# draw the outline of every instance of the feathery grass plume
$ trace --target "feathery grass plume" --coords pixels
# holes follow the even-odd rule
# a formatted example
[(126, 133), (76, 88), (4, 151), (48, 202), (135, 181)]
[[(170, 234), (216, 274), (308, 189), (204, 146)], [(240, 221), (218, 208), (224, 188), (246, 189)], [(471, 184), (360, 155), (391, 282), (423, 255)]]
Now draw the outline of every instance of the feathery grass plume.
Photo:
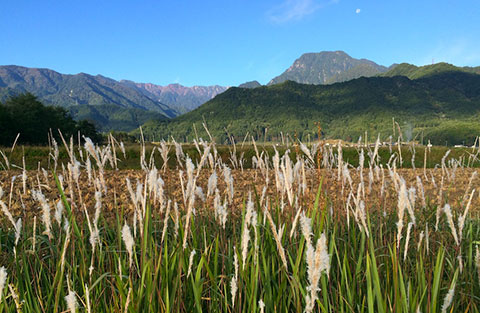
[(4, 192), (1, 186), (0, 187), (0, 206), (1, 210), (13, 226), (14, 228), (16, 224), (13, 217), (6, 204), (1, 199), (4, 193)]
[(445, 161), (449, 154), (450, 154), (451, 150), (448, 150), (442, 158), (441, 160), (442, 176), (442, 177), (446, 175), (444, 174), (447, 174), (447, 178), (450, 179), (450, 175), (446, 166)]
[(88, 287), (86, 283), (84, 286), (85, 286), (86, 305), (86, 309), (87, 313), (91, 313), (91, 307), (90, 296), (90, 292)]
[(258, 306), (259, 306), (260, 313), (264, 313), (265, 305), (265, 304), (261, 298), (258, 302)]
[(425, 235), (425, 232), (422, 230), (419, 235), (419, 238), (417, 246), (417, 251), (419, 251), (423, 240)]
[(340, 181), (342, 177), (343, 162), (342, 157), (342, 147), (340, 139), (337, 144), (338, 151), (337, 156), (337, 180)]
[(235, 298), (238, 287), (237, 285), (238, 281), (238, 272), (239, 270), (238, 259), (235, 247), (234, 248), (234, 267), (235, 271), (234, 275), (231, 280), (230, 287), (231, 285), (232, 308), (234, 308), (235, 304)]
[(203, 192), (203, 189), (199, 186), (198, 185), (195, 189), (195, 194), (197, 198), (198, 198), (204, 202), (206, 201), (206, 198)]
[(418, 176), (416, 176), (416, 182), (418, 191), (419, 191), (422, 203), (422, 207), (425, 208), (427, 207), (426, 202), (424, 188), (421, 178)]
[(122, 238), (124, 242), (126, 248), (129, 255), (129, 267), (131, 268), (133, 261), (133, 253), (134, 239), (131, 233), (130, 227), (128, 226), (126, 222), (125, 223), (122, 229)]
[(283, 182), (284, 190), (286, 191), (288, 200), (291, 207), (293, 204), (293, 183), (294, 179), (293, 176), (293, 172), (291, 162), (289, 155), (288, 156), (289, 151), (287, 150), (282, 158), (282, 161), (280, 165), (283, 175)]
[(462, 200), (462, 204), (467, 200), (469, 191), (472, 185), (474, 179), (477, 175), (477, 171), (474, 171), (471, 176), (470, 178)]
[(274, 145), (274, 149), (275, 153), (272, 159), (274, 170), (275, 176), (275, 180), (277, 191), (279, 191), (283, 188), (281, 182), (284, 179), (280, 179), (280, 174), (281, 176), (280, 169), (280, 159), (279, 154)]
[(400, 188), (398, 195), (398, 203), (397, 207), (398, 211), (397, 210), (398, 216), (398, 220), (396, 224), (397, 226), (397, 248), (401, 247), (400, 246), (400, 242), (402, 238), (402, 231), (404, 224), (404, 216), (405, 210), (408, 206), (409, 202), (408, 195), (405, 182), (403, 179), (401, 179)]
[(408, 198), (407, 209), (410, 217), (412, 221), (413, 225), (416, 225), (416, 220), (414, 210), (416, 199), (416, 189), (413, 187), (411, 187), (408, 191)]
[(459, 242), (457, 234), (453, 220), (452, 212), (449, 204), (445, 204), (444, 208), (443, 206), (443, 211), (445, 214), (447, 218), (448, 223), (450, 227), (452, 235), (454, 238), (455, 242), (458, 247), (459, 243)]
[(207, 197), (213, 195), (215, 190), (216, 190), (217, 186), (217, 175), (215, 169), (212, 174), (210, 176), (208, 180), (208, 184)]
[(303, 153), (305, 154), (312, 164), (315, 164), (315, 162), (310, 151), (304, 143), (300, 142), (300, 147)]
[(254, 210), (254, 205), (251, 199), (251, 193), (249, 193), (249, 198), (247, 202), (247, 208), (244, 220), (242, 235), (241, 241), (242, 255), (242, 268), (245, 269), (246, 261), (248, 250), (248, 244), (250, 240), (250, 236), (249, 225), (251, 225), (254, 219), (256, 220), (256, 213)]
[(0, 304), (2, 300), (3, 290), (4, 290), (8, 275), (5, 267), (3, 266), (1, 267), (0, 268)]
[(224, 180), (226, 184), (228, 198), (231, 204), (233, 201), (234, 194), (233, 177), (232, 177), (230, 168), (226, 165), (224, 165), (223, 172)]
[(168, 225), (168, 220), (170, 212), (171, 204), (171, 200), (168, 200), (167, 203), (166, 210), (163, 223), (164, 224), (162, 232), (161, 243), (165, 242), (164, 241), (165, 236), (167, 231)]
[(42, 220), (45, 226), (45, 230), (44, 233), (49, 237), (47, 238), (52, 239), (51, 228), (50, 206), (42, 192), (39, 190), (32, 190), (32, 195), (34, 200), (39, 202), (41, 206), (42, 210)]
[(183, 249), (185, 249), (187, 245), (187, 239), (189, 232), (190, 221), (193, 209), (194, 209), (195, 194), (196, 186), (196, 178), (193, 177), (194, 166), (190, 158), (187, 157), (186, 163), (187, 171), (187, 178), (188, 178), (186, 191), (188, 200), (187, 205), (187, 211), (186, 218), (184, 235), (183, 242)]
[(407, 228), (407, 233), (405, 242), (404, 257), (403, 259), (405, 262), (407, 254), (408, 250), (409, 243), (411, 231), (413, 224), (414, 226), (413, 222), (409, 222)]
[(448, 291), (445, 297), (442, 305), (441, 310), (442, 313), (446, 313), (448, 308), (452, 303), (454, 295), (455, 290), (455, 286), (452, 286)]
[(297, 212), (294, 218), (294, 222), (293, 220), (291, 231), (290, 234), (290, 238), (292, 238), (295, 233), (296, 227), (300, 218), (300, 217), (302, 213), (303, 212), (301, 207), (297, 209)]
[(63, 212), (64, 210), (64, 206), (62, 201), (61, 199), (57, 202), (56, 207), (56, 209), (54, 215), (54, 217), (56, 221), (60, 228), (61, 225)]
[(178, 203), (176, 202), (174, 202), (174, 217), (175, 215), (174, 224), (174, 235), (176, 239), (178, 235), (179, 225), (180, 215), (178, 207)]
[(222, 206), (218, 188), (216, 189), (215, 188), (214, 208), (215, 219), (218, 221), (219, 225), (220, 225), (225, 229), (227, 218), (228, 213), (226, 207), (227, 209), (227, 199), (225, 199), (224, 203)]
[(160, 149), (159, 149), (163, 162), (162, 168), (164, 172), (165, 172), (168, 167), (168, 159), (169, 147), (163, 139), (160, 144)]
[(285, 251), (282, 245), (281, 240), (283, 232), (283, 228), (279, 228), (277, 232), (276, 226), (270, 213), (266, 206), (264, 209), (265, 214), (267, 218), (270, 223), (272, 233), (274, 237), (281, 260), (286, 270), (288, 271), (288, 266), (286, 258)]
[(463, 230), (466, 218), (475, 192), (475, 189), (473, 189), (470, 196), (466, 207), (464, 211), (463, 215), (459, 216), (458, 219), (457, 226), (458, 224), (458, 230), (459, 239), (460, 243), (463, 237)]
[(182, 161), (185, 157), (181, 144), (180, 144), (177, 142), (172, 138), (175, 148), (176, 157), (177, 163), (181, 168), (183, 168), (183, 164)]
[[(311, 292), (305, 296), (306, 302), (305, 312), (312, 312), (317, 298), (317, 293), (320, 289), (318, 285), (321, 275), (324, 271), (328, 276), (330, 267), (330, 259), (326, 242), (326, 237), (324, 232), (317, 241), (315, 250), (311, 244), (312, 243), (307, 242), (306, 258), (307, 264), (307, 270), (309, 285), (306, 290)], [(307, 232), (307, 236), (309, 235)]]
[[(65, 257), (67, 250), (68, 245), (70, 241), (71, 234), (70, 229), (70, 225), (67, 219), (65, 217), (64, 222), (64, 230), (66, 234), (64, 242), (64, 246), (63, 246), (61, 258), (60, 262), (61, 266), (61, 270), (63, 270), (65, 265)], [(34, 233), (34, 237), (35, 239), (35, 235)]]
[(187, 276), (188, 278), (191, 275), (193, 263), (193, 260), (196, 253), (195, 249), (193, 249), (190, 254), (189, 258), (189, 262)]
[(68, 309), (71, 313), (75, 313), (78, 306), (78, 303), (76, 298), (76, 294), (74, 291), (70, 290), (68, 294), (65, 296), (65, 300), (67, 304)]
[(436, 220), (435, 229), (437, 232), (438, 228), (439, 221), (441, 214), (442, 210), (443, 194), (444, 180), (444, 176), (442, 175), (441, 183), (440, 188), (438, 192), (437, 205), (436, 216)]

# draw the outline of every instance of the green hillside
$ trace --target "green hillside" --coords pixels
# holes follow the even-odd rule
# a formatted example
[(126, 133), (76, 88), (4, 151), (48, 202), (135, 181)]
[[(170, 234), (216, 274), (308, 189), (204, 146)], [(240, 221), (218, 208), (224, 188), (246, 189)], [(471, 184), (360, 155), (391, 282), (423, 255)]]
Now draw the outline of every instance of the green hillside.
[(202, 137), (207, 136), (201, 124), (205, 121), (214, 137), (220, 142), (225, 141), (229, 134), (241, 139), (248, 133), (263, 141), (267, 129), (266, 140), (279, 140), (281, 132), (292, 134), (297, 133), (298, 137), (304, 140), (316, 138), (316, 129), (315, 122), (321, 122), (326, 138), (339, 138), (356, 141), (366, 130), (373, 137), (380, 133), (383, 140), (392, 134), (392, 117), (398, 122), (406, 140), (416, 136), (431, 139), (433, 143), (446, 144), (461, 143), (466, 140), (473, 141), (476, 135), (480, 135), (480, 75), (457, 71), (443, 73), (414, 80), (402, 76), (360, 78), (346, 82), (329, 85), (308, 85), (295, 83), (290, 81), (280, 84), (252, 89), (231, 88), (195, 110), (170, 121), (148, 122), (142, 127), (145, 134), (157, 138), (173, 136), (179, 140), (192, 139), (195, 134), (192, 124), (195, 124), (198, 135)]
[(480, 74), (480, 67), (459, 67), (446, 63), (443, 62), (419, 67), (411, 64), (405, 63), (400, 64), (395, 66), (391, 69), (384, 73), (378, 75), (381, 76), (388, 77), (399, 76), (405, 76), (411, 79), (416, 79), (430, 76), (442, 73), (451, 72), (464, 72), (469, 73)]

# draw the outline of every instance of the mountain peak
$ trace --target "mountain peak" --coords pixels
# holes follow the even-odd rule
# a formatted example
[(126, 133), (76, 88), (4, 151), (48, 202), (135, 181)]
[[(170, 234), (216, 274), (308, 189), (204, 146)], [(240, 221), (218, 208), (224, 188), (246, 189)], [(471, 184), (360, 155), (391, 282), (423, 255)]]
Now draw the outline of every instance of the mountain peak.
[(353, 58), (343, 51), (339, 50), (337, 51), (324, 51), (316, 53), (311, 52), (302, 54), (285, 72), (271, 80), (268, 85), (276, 84), (287, 80), (291, 80), (299, 83), (310, 84), (326, 84), (344, 81), (365, 76), (372, 76), (386, 71), (387, 68), (367, 59), (357, 59)]

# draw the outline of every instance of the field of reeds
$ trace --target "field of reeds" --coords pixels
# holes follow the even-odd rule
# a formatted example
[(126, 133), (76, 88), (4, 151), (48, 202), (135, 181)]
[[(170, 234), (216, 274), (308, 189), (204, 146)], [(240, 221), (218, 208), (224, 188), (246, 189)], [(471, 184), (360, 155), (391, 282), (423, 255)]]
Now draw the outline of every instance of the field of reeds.
[[(216, 143), (199, 140), (187, 146), (162, 142), (155, 147), (140, 143), (138, 149), (138, 169), (125, 169), (121, 162), (132, 162), (124, 145), (111, 137), (106, 145), (96, 146), (87, 137), (81, 146), (65, 139), (60, 147), (54, 140), (37, 167), (28, 166), (33, 156), (19, 147), (1, 150), (0, 191), (1, 226), (0, 231), (0, 312), (377, 312), (480, 312), (480, 197), (477, 170), (480, 146), (454, 151), (434, 147), (400, 146), (381, 147), (379, 142), (346, 149), (341, 143), (326, 145), (321, 142), (308, 145), (298, 142), (288, 147), (263, 146), (253, 143), (245, 154), (239, 146), (221, 147), (229, 153), (220, 153)], [(13, 151), (23, 151), (21, 156), (13, 156)]]

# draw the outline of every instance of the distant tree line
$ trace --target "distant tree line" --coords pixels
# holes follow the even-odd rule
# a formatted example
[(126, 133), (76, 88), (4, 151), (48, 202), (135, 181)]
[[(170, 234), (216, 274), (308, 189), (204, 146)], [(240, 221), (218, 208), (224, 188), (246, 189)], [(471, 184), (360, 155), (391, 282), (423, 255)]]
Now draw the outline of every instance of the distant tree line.
[(46, 106), (39, 101), (31, 92), (10, 97), (4, 103), (0, 103), (0, 145), (5, 146), (11, 146), (19, 133), (20, 135), (16, 144), (44, 145), (48, 143), (48, 134), (50, 133), (58, 139), (60, 130), (65, 138), (72, 136), (76, 138), (79, 131), (81, 135), (88, 137), (95, 141), (99, 141), (103, 138), (97, 131), (94, 124), (86, 120), (76, 121), (72, 118), (64, 108), (52, 106)]

